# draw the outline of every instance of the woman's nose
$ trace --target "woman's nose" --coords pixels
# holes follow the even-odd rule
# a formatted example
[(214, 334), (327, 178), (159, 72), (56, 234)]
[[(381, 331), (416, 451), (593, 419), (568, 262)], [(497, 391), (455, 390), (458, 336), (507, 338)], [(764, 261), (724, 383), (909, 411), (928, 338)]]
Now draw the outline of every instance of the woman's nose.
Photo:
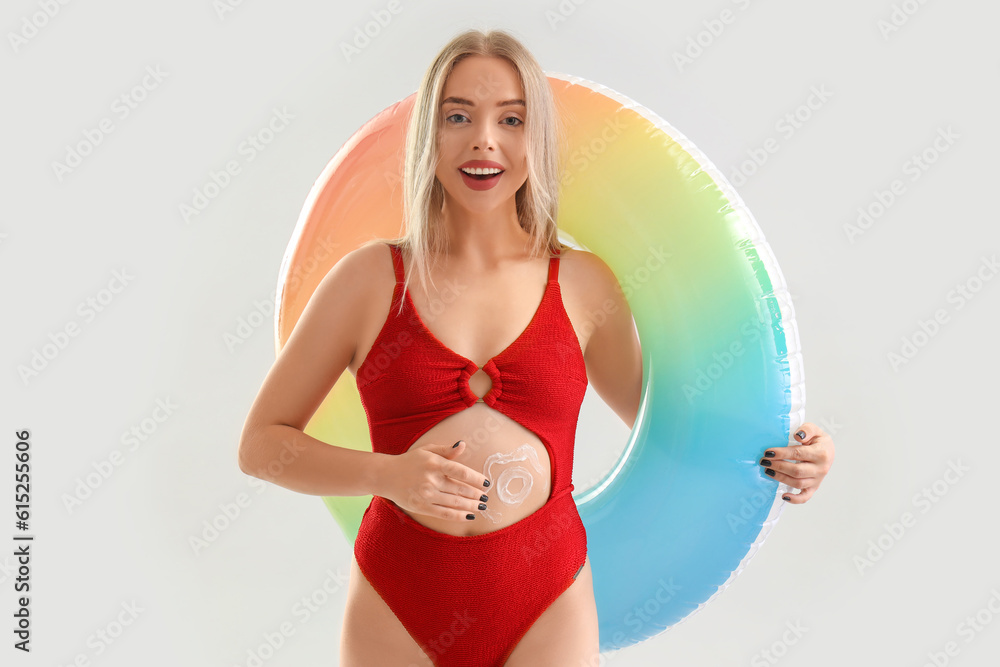
[(476, 148), (493, 150), (495, 147), (495, 129), (488, 123), (481, 123), (476, 130), (474, 137), (474, 147)]

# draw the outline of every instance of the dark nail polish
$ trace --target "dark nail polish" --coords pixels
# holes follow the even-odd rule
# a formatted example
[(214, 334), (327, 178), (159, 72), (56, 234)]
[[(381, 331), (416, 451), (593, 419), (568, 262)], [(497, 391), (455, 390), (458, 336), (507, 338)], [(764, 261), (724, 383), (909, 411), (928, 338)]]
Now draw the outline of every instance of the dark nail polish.
[(799, 439), (804, 439), (806, 435), (807, 434), (803, 431), (801, 430), (797, 432), (796, 435)]
[(767, 468), (765, 472), (770, 476), (774, 477), (775, 476), (775, 472), (774, 469), (770, 468)]
[(782, 498), (784, 501), (788, 501), (791, 499), (787, 496), (782, 496)]
[(469, 513), (471, 514), (467, 514), (466, 517), (469, 520), (474, 520), (475, 516), (476, 515)]
[(766, 457), (771, 458), (775, 457), (775, 452), (771, 450), (767, 450), (764, 455)]
[(488, 479), (484, 481), (483, 486), (485, 487), (489, 487), (490, 485), (490, 483)]
[(486, 502), (488, 501), (488, 496), (484, 494), (480, 497), (480, 501), (485, 503)]
[(458, 441), (453, 445), (453, 448), (459, 447), (458, 446), (461, 442), (462, 441)]
[(769, 467), (771, 466), (771, 462), (769, 460), (765, 459), (761, 459), (759, 463), (763, 466), (765, 467)]
[(478, 506), (478, 509), (481, 510), (486, 510), (487, 508), (486, 504), (482, 503), (481, 502)]

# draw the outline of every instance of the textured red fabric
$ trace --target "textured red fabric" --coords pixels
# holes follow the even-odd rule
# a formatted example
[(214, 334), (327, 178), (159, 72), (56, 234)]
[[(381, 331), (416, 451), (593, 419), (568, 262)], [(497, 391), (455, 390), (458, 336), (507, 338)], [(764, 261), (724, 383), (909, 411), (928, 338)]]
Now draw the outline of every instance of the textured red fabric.
[[(586, 533), (571, 494), (575, 431), (588, 380), (582, 351), (563, 304), (558, 279), (559, 257), (550, 258), (548, 281), (542, 301), (522, 335), (482, 367), (493, 383), (489, 392), (480, 400), (467, 383), (479, 366), (445, 346), (423, 324), (404, 285), (403, 264), (399, 248), (390, 245), (396, 278), (391, 308), (380, 333), (355, 376), (367, 418), (374, 452), (401, 454), (437, 422), (480, 401), (534, 432), (548, 450), (551, 466), (551, 492), (546, 504), (531, 515), (493, 532), (472, 536), (453, 536), (424, 527), (389, 500), (376, 495), (364, 514), (354, 549), (359, 568), (415, 640), (438, 667), (501, 667), (538, 616), (573, 582), (587, 555)], [(403, 313), (396, 313), (403, 298)]]

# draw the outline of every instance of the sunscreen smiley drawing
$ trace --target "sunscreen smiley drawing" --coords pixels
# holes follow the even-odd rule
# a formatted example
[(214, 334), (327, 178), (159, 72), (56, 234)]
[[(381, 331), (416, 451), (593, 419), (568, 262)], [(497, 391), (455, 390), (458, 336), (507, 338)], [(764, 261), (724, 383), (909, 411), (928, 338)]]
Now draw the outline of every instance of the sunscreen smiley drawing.
[[(501, 471), (494, 481), (492, 470), (493, 465), (503, 465), (527, 460), (537, 472), (542, 473), (543, 468), (538, 458), (537, 452), (530, 444), (526, 443), (509, 453), (495, 453), (488, 457), (484, 466), (484, 474), (490, 481), (495, 494), (504, 504), (514, 506), (521, 504), (530, 492), (533, 486), (533, 478), (529, 470), (523, 466), (518, 465), (512, 466)], [(498, 523), (502, 517), (502, 512), (493, 511), (489, 508), (480, 512), (494, 523)], [(523, 483), (515, 493), (510, 490), (511, 484), (519, 480)]]

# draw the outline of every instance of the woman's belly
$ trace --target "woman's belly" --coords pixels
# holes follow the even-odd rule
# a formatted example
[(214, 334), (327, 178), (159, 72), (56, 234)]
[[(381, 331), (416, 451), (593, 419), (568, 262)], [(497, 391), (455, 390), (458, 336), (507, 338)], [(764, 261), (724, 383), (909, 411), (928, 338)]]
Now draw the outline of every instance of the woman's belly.
[(510, 525), (532, 514), (547, 502), (551, 491), (551, 463), (548, 451), (538, 437), (513, 420), (483, 403), (478, 403), (442, 420), (417, 439), (410, 448), (433, 444), (453, 444), (461, 439), (465, 441), (465, 449), (454, 460), (487, 477), (491, 485), (482, 491), (488, 498), (486, 510), (473, 510), (474, 519), (451, 520), (402, 510), (417, 522), (435, 531), (460, 536), (476, 535), (491, 532)]

